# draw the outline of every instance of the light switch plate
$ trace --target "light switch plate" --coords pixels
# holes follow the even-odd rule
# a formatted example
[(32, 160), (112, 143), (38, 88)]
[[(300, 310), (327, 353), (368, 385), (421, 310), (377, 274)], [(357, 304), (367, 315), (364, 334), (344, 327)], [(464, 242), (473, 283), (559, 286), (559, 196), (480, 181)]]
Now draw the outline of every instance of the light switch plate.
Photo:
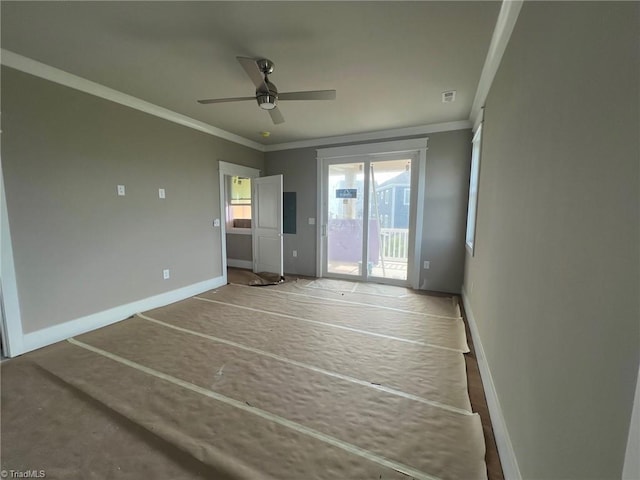
[(309, 217), (308, 220), (308, 224), (311, 225), (315, 225), (316, 221), (315, 223), (315, 218), (311, 217)]
[(158, 192), (159, 194), (159, 198), (161, 199), (165, 199), (166, 197), (165, 189), (163, 188), (159, 188)]

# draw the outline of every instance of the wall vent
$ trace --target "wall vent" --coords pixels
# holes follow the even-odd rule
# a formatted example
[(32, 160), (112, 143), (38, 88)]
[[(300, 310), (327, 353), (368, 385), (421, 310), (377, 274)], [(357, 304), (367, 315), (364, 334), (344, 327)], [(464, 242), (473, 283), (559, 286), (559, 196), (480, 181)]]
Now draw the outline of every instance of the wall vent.
[(455, 89), (451, 91), (448, 91), (442, 92), (442, 102), (445, 103), (450, 103), (455, 101), (456, 93)]

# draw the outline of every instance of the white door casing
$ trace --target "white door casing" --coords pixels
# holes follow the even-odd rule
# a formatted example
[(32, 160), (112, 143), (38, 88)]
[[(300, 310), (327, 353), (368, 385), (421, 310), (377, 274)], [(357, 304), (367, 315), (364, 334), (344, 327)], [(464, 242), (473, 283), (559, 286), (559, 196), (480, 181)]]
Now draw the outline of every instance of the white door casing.
[(222, 274), (224, 283), (227, 283), (227, 261), (226, 236), (227, 200), (225, 190), (226, 176), (240, 176), (253, 179), (260, 176), (260, 170), (219, 160), (219, 185), (220, 207), (220, 218), (222, 219), (220, 223), (221, 247), (221, 256)]
[(274, 273), (283, 276), (283, 215), (282, 211), (283, 193), (283, 175), (276, 175), (266, 177), (254, 178), (252, 184), (252, 206), (253, 272), (263, 272)]

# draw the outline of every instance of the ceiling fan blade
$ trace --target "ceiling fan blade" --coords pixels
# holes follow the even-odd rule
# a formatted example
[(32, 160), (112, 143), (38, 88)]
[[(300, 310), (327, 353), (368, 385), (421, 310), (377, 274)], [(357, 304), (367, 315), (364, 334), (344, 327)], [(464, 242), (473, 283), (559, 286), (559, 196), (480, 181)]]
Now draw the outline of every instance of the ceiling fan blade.
[(278, 93), (278, 99), (281, 100), (334, 100), (336, 97), (336, 90), (320, 90), (318, 91), (310, 91), (294, 92)]
[(285, 122), (284, 118), (282, 114), (278, 108), (276, 107), (268, 111), (274, 124), (280, 124)]
[(239, 62), (254, 84), (257, 90), (268, 91), (268, 88), (264, 80), (264, 76), (259, 67), (256, 60), (252, 58), (244, 57), (236, 57)]
[(250, 97), (236, 97), (232, 98), (214, 99), (207, 99), (197, 100), (198, 103), (203, 104), (223, 103), (241, 101), (251, 100), (255, 100), (257, 98), (254, 96)]

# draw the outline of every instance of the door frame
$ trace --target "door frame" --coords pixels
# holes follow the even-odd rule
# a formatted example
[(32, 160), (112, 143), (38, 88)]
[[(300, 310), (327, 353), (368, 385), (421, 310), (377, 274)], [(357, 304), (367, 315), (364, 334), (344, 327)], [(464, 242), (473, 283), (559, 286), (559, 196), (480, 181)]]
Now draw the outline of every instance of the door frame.
[[(219, 190), (220, 212), (221, 254), (222, 276), (226, 285), (227, 281), (227, 260), (226, 237), (227, 232), (226, 225), (226, 195), (225, 176), (240, 176), (248, 178), (259, 178), (262, 172), (258, 169), (241, 165), (231, 163), (219, 160)], [(252, 246), (252, 256), (253, 254), (253, 244)]]
[(4, 186), (4, 178), (0, 159), (0, 318), (2, 333), (2, 346), (3, 354), (8, 357), (14, 357), (24, 353), (24, 333), (22, 324), (17, 282), (15, 270), (14, 259), (6, 198), (6, 192)]
[[(382, 160), (389, 156), (408, 154), (415, 162), (415, 173), (413, 173), (414, 167), (412, 162), (412, 175), (417, 175), (416, 192), (411, 192), (412, 200), (415, 199), (412, 213), (414, 229), (412, 239), (413, 249), (413, 260), (408, 267), (408, 273), (407, 284), (415, 289), (419, 289), (423, 219), (422, 214), (425, 196), (426, 170), (426, 156), (428, 137), (422, 138), (336, 147), (321, 149), (317, 149), (317, 194), (316, 263), (316, 276), (321, 277), (325, 275), (324, 268), (327, 237), (327, 224), (325, 220), (326, 213), (327, 192), (325, 192), (325, 174), (328, 170), (328, 165), (332, 163), (351, 163)], [(368, 218), (364, 218), (363, 225), (368, 228)], [(367, 201), (369, 191), (365, 189), (364, 196)], [(363, 254), (367, 253), (365, 244)], [(364, 276), (356, 279), (361, 281), (364, 277)], [(363, 231), (368, 235), (368, 229)], [(349, 277), (352, 281), (357, 278)]]

